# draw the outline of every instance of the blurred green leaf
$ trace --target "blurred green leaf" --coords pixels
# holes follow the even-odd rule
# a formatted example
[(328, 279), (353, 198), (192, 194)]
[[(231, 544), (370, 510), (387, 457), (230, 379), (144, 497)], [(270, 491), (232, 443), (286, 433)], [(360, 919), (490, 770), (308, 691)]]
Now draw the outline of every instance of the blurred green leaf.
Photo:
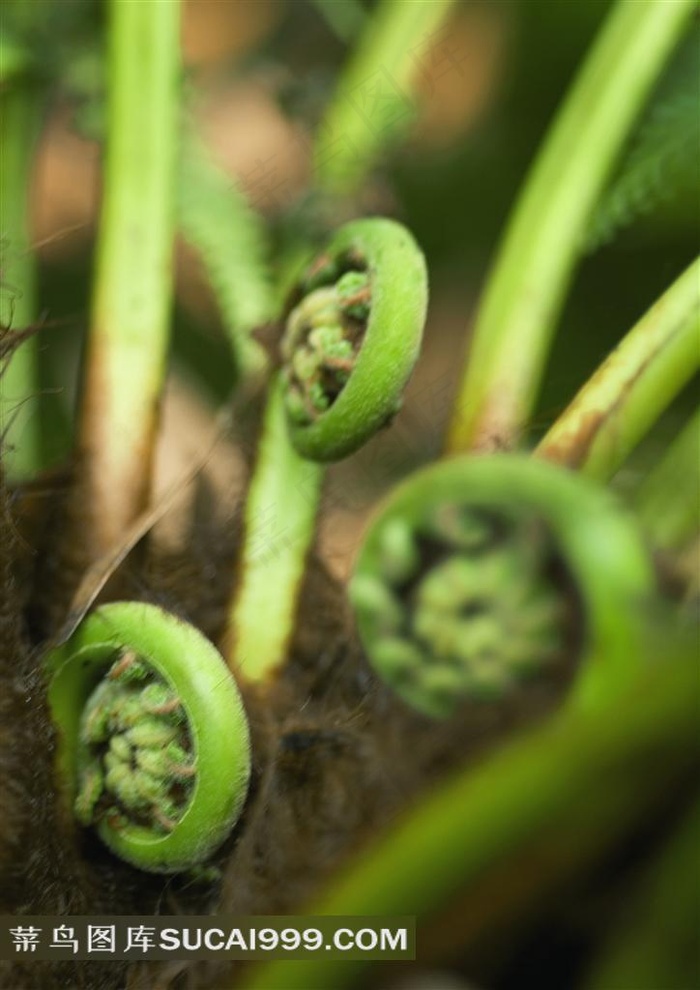
[(251, 331), (270, 320), (275, 314), (275, 297), (268, 267), (269, 248), (266, 229), (261, 217), (252, 209), (232, 178), (218, 166), (192, 128), (186, 127), (183, 135), (178, 186), (178, 223), (183, 236), (199, 255), (216, 298), (239, 372), (243, 377), (261, 370), (267, 362), (263, 349), (251, 336)]

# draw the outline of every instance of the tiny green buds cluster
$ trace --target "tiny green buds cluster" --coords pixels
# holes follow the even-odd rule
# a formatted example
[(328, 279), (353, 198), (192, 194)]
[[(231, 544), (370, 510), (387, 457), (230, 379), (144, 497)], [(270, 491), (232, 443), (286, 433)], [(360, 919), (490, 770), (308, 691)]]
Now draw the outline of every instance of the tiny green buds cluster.
[(130, 818), (158, 831), (170, 832), (182, 817), (191, 799), (196, 769), (185, 712), (176, 693), (131, 651), (126, 651), (112, 666), (104, 679), (88, 699), (81, 721), (81, 740), (92, 757), (82, 770), (75, 805), (76, 818), (84, 825), (91, 825), (108, 816), (116, 827)]
[(286, 409), (292, 443), (303, 457), (318, 461), (333, 461), (354, 452), (384, 425), (388, 424), (400, 407), (402, 393), (418, 356), (427, 306), (427, 279), (424, 258), (408, 231), (393, 221), (371, 217), (342, 226), (325, 250), (308, 269), (295, 290), (281, 346)]
[(309, 293), (290, 314), (282, 347), (287, 383), (285, 403), (291, 421), (304, 427), (314, 422), (331, 407), (346, 384), (354, 367), (364, 332), (370, 306), (370, 281), (366, 272), (350, 271), (343, 274), (333, 286), (320, 288)]
[(405, 701), (433, 717), (449, 717), (464, 699), (485, 700), (501, 698), (525, 680), (545, 676), (564, 661), (576, 643), (584, 656), (607, 652), (614, 666), (628, 663), (629, 626), (624, 617), (652, 590), (652, 572), (639, 536), (606, 493), (562, 471), (518, 457), (502, 455), (475, 460), (461, 459), (433, 466), (413, 477), (395, 492), (369, 530), (350, 588), (361, 637), (371, 663)]
[(154, 872), (178, 872), (203, 864), (236, 823), (245, 799), (250, 771), (248, 728), (238, 690), (219, 653), (197, 630), (161, 609), (142, 603), (119, 602), (100, 607), (86, 619), (67, 642), (50, 653), (47, 659), (50, 704), (59, 735), (59, 767), (66, 800), (83, 826), (93, 826), (110, 850), (141, 869)]
[(380, 576), (357, 576), (353, 586), (353, 599), (374, 639), (373, 659), (382, 672), (406, 696), (425, 698), (435, 713), (461, 695), (485, 700), (504, 696), (518, 681), (537, 676), (565, 658), (568, 611), (564, 589), (552, 583), (554, 550), (549, 532), (538, 520), (519, 515), (495, 517), (485, 507), (444, 503), (428, 511), (415, 528), (396, 518), (379, 538)]

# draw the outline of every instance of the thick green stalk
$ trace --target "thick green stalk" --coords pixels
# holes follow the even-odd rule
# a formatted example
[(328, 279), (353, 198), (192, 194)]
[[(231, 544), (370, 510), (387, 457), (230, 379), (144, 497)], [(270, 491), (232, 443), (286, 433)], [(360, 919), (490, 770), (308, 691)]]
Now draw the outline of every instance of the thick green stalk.
[(147, 503), (158, 405), (165, 365), (171, 297), (179, 78), (179, 0), (144, 3), (110, 0), (108, 134), (98, 252), (79, 437), (81, 500), (90, 515), (81, 521), (82, 537), (93, 560), (112, 546)]
[(416, 106), (413, 94), (421, 69), (421, 63), (455, 0), (384, 0), (370, 19), (358, 47), (343, 74), (317, 135), (314, 159), (316, 188), (335, 194), (349, 194), (357, 190), (383, 150), (401, 136), (414, 118)]
[(604, 482), (611, 477), (673, 399), (700, 367), (700, 259), (697, 259), (647, 312), (577, 394), (537, 447), (536, 455), (572, 468)]
[(665, 455), (646, 478), (635, 495), (637, 513), (650, 540), (655, 547), (671, 551), (684, 549), (700, 531), (700, 409), (698, 409), (677, 437)]
[[(309, 906), (309, 915), (417, 915), (424, 947), (429, 937), (428, 923), (458, 899), (459, 924), (442, 924), (440, 931), (447, 936), (456, 929), (460, 952), (479, 945), (488, 934), (514, 918), (527, 917), (541, 898), (572, 876), (579, 876), (642, 821), (668, 793), (669, 783), (687, 780), (697, 769), (697, 719), (698, 687), (694, 643), (679, 648), (665, 640), (664, 664), (643, 667), (635, 683), (624, 694), (612, 693), (598, 711), (569, 710), (523, 739), (519, 739), (478, 768), (468, 767), (428, 797), (356, 862), (319, 903)], [(262, 990), (331, 987), (335, 990), (362, 985), (365, 962), (329, 960), (320, 953), (306, 961), (277, 961), (261, 967), (246, 984), (246, 990)]]
[(700, 957), (697, 950), (697, 924), (700, 913), (700, 889), (697, 866), (698, 838), (700, 834), (700, 805), (696, 805), (661, 855), (644, 874), (630, 908), (632, 922), (627, 918), (624, 930), (618, 933), (594, 968), (593, 976), (586, 984), (587, 990), (619, 990), (628, 986), (639, 990), (656, 990), (660, 987), (675, 990), (697, 985), (700, 980)]
[(233, 670), (247, 681), (261, 681), (284, 661), (293, 628), (299, 591), (309, 548), (312, 542), (324, 470), (323, 466), (301, 458), (289, 441), (281, 377), (277, 374), (271, 385), (253, 477), (246, 501), (240, 579), (234, 598), (223, 652)]
[(694, 0), (618, 0), (562, 107), (530, 173), (489, 278), (476, 319), (469, 357), (445, 446), (448, 454), (512, 446), (532, 411), (557, 322), (592, 212), (627, 136), (696, 5)]
[[(2, 255), (0, 266), (0, 323), (19, 332), (36, 320), (36, 268), (31, 243), (29, 208), (30, 203), (33, 155), (41, 108), (41, 92), (31, 79), (21, 77), (7, 84), (0, 98), (0, 232)], [(33, 476), (42, 466), (42, 449), (38, 399), (37, 340), (31, 337), (19, 346), (2, 372), (0, 388), (0, 435), (3, 441), (5, 469), (9, 479), (19, 480)]]

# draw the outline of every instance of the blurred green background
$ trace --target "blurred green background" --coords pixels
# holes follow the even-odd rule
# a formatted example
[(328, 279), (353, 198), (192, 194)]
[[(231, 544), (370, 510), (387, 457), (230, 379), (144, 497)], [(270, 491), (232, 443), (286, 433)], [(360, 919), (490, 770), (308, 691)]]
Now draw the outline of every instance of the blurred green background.
[[(420, 68), (419, 111), (405, 142), (387, 156), (354, 210), (395, 213), (409, 225), (426, 252), (433, 287), (424, 356), (407, 398), (404, 434), (411, 433), (411, 443), (387, 454), (383, 437), (352, 462), (370, 488), (377, 459), (394, 463), (381, 483), (438, 453), (451, 396), (454, 392), (478, 294), (500, 234), (535, 151), (575, 71), (610, 6), (605, 0), (562, 4), (546, 0), (458, 2), (445, 28), (438, 31)], [(371, 18), (374, 4), (350, 0), (189, 0), (184, 4), (183, 37), (187, 93), (200, 127), (215, 156), (266, 217), (273, 231), (282, 231), (313, 182), (310, 154), (311, 136), (356, 37)], [(53, 105), (44, 127), (34, 180), (35, 239), (40, 259), (40, 302), (47, 329), (42, 335), (42, 408), (53, 435), (53, 460), (67, 453), (81, 338), (86, 329), (99, 183), (99, 148), (85, 136), (99, 117), (102, 5), (59, 0), (46, 4), (45, 36), (71, 68), (64, 86), (53, 89)], [(697, 182), (665, 191), (662, 173), (651, 211), (584, 260), (565, 311), (537, 413), (525, 442), (531, 441), (548, 426), (611, 347), (697, 253), (700, 222)], [(194, 256), (178, 248), (173, 361), (208, 408), (224, 400), (235, 374), (213, 301)], [(657, 100), (700, 71), (700, 27), (697, 20), (658, 88)], [(692, 391), (687, 389), (650, 441), (654, 451), (673, 428)]]

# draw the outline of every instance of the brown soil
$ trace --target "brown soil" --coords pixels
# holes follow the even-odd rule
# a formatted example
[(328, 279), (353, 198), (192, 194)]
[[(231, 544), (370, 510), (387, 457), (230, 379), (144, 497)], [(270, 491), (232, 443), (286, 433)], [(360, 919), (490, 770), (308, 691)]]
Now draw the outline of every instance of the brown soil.
[[(303, 908), (337, 867), (455, 764), (477, 759), (517, 727), (543, 716), (560, 699), (570, 672), (563, 670), (552, 680), (534, 685), (501, 705), (467, 705), (451, 720), (441, 724), (412, 712), (380, 684), (366, 663), (355, 634), (343, 589), (316, 557), (311, 561), (302, 595), (299, 622), (287, 667), (265, 694), (248, 690), (245, 697), (253, 736), (254, 772), (246, 813), (216, 859), (223, 873), (220, 885), (199, 885), (187, 877), (151, 877), (116, 860), (91, 836), (64, 819), (57, 803), (52, 768), (54, 741), (40, 670), (40, 644), (62, 623), (74, 578), (59, 581), (52, 519), (61, 514), (65, 480), (55, 475), (45, 482), (50, 497), (13, 499), (2, 489), (0, 652), (1, 705), (0, 768), (7, 797), (0, 835), (4, 912), (15, 914), (128, 914), (175, 913), (279, 914)], [(204, 491), (186, 554), (141, 548), (129, 558), (119, 578), (119, 597), (153, 601), (196, 624), (213, 641), (220, 638), (236, 553), (237, 527), (211, 522)], [(171, 964), (142, 964), (129, 978), (122, 964), (33, 964), (0, 972), (3, 986), (116, 988), (125, 985), (154, 988), (175, 975)], [(224, 973), (199, 963), (171, 986), (222, 987)]]

